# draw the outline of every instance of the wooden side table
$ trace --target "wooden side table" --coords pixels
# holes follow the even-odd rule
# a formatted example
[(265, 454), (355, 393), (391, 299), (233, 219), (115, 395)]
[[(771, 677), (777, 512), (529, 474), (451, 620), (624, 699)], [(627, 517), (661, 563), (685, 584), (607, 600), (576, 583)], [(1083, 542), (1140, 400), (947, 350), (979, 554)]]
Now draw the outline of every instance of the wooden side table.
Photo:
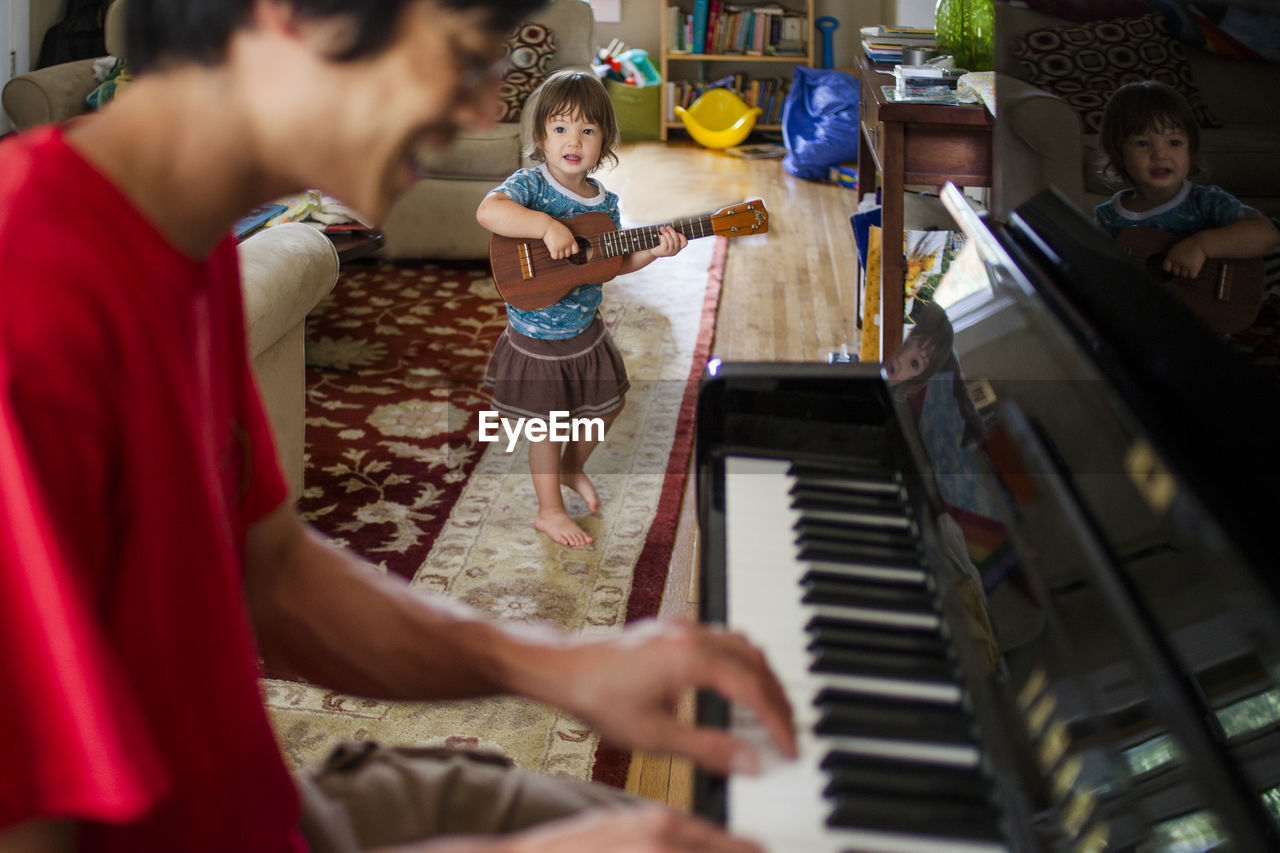
[(369, 255), (381, 248), (384, 242), (383, 235), (379, 231), (371, 229), (349, 230), (332, 230), (326, 229), (324, 233), (331, 240), (338, 254), (340, 265), (345, 265), (350, 262)]
[(904, 308), (903, 195), (905, 184), (940, 186), (949, 180), (959, 186), (990, 187), (992, 180), (992, 117), (984, 106), (888, 102), (881, 87), (895, 85), (891, 66), (877, 66), (864, 55), (859, 60), (857, 73), (861, 82), (860, 105), (860, 136), (858, 172), (860, 192), (873, 190), (877, 171), (880, 175), (883, 190), (882, 219), (880, 358), (885, 361), (902, 345)]

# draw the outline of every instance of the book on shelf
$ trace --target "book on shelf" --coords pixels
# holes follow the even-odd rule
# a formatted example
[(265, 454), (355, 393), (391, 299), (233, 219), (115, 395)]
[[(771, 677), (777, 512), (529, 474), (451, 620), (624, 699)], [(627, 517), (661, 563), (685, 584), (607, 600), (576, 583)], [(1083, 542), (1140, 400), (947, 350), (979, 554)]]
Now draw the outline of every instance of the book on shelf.
[(807, 57), (809, 24), (807, 15), (771, 2), (762, 4), (727, 3), (722, 0), (695, 0), (691, 12), (674, 5), (666, 6), (668, 35), (667, 52), (674, 54)]
[(709, 0), (695, 0), (693, 19), (693, 39), (691, 45), (692, 52), (696, 54), (704, 53), (707, 18), (709, 7)]

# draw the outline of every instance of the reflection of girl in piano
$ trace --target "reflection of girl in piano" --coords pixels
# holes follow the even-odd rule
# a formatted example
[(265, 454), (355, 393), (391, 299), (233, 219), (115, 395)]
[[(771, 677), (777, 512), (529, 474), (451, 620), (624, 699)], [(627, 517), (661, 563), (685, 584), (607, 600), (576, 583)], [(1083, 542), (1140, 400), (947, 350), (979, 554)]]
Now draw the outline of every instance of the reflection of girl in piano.
[(975, 524), (988, 527), (995, 510), (981, 499), (974, 449), (983, 435), (983, 424), (970, 396), (954, 348), (954, 329), (944, 309), (933, 302), (917, 302), (911, 315), (916, 322), (903, 344), (884, 366), (885, 377), (901, 410), (908, 412), (925, 451), (942, 506), (934, 520), (955, 575), (953, 581), (963, 603), (971, 639), (985, 657), (987, 665), (994, 668), (999, 652), (989, 616), (982, 576), (972, 557), (966, 534)]
[(917, 301), (911, 316), (915, 323), (903, 344), (884, 366), (885, 376), (896, 400), (912, 400), (912, 407), (918, 416), (925, 388), (936, 373), (950, 373), (952, 390), (959, 413), (965, 424), (961, 446), (972, 446), (982, 436), (982, 423), (968, 392), (954, 349), (954, 330), (945, 310), (932, 301), (925, 302)]
[(902, 399), (914, 388), (924, 383), (947, 363), (954, 362), (953, 346), (954, 334), (952, 326), (944, 310), (931, 302), (922, 302), (917, 304), (912, 316), (915, 322), (906, 340), (884, 366), (888, 383), (894, 390), (895, 396)]

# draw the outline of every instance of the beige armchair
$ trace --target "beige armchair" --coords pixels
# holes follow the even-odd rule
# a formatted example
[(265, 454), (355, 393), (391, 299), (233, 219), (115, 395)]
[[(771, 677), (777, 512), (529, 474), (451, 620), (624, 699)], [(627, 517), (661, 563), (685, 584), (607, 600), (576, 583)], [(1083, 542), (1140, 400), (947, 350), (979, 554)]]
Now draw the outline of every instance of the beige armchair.
[[(305, 386), (303, 345), (306, 314), (333, 288), (339, 267), (336, 251), (327, 237), (308, 225), (292, 223), (264, 230), (239, 245), (242, 286), (251, 359), (276, 439), (280, 460), (294, 495), (300, 494), (303, 478)], [(62, 121), (86, 111), (85, 97), (98, 85), (90, 69), (94, 60), (83, 60), (42, 69), (16, 77), (3, 89), (3, 106), (20, 130), (45, 123)], [(106, 26), (107, 46), (112, 55), (123, 56), (123, 12), (126, 0), (118, 0), (109, 8)]]
[(305, 375), (304, 344), (306, 315), (333, 289), (339, 270), (338, 256), (331, 241), (317, 229), (302, 223), (284, 223), (257, 233), (239, 244), (240, 271), (251, 362), (276, 440), (279, 458), (295, 498), (303, 486), (305, 402)]
[[(487, 258), (489, 234), (475, 221), (475, 211), (484, 195), (525, 164), (522, 155), (523, 130), (519, 123), (503, 123), (481, 131), (464, 131), (451, 146), (443, 150), (424, 149), (418, 157), (424, 176), (397, 201), (383, 226), (385, 241), (381, 256), (398, 259), (405, 258), (475, 259)], [(554, 0), (529, 19), (546, 25), (554, 34), (557, 48), (549, 69), (589, 66), (592, 56), (594, 17), (587, 0)]]

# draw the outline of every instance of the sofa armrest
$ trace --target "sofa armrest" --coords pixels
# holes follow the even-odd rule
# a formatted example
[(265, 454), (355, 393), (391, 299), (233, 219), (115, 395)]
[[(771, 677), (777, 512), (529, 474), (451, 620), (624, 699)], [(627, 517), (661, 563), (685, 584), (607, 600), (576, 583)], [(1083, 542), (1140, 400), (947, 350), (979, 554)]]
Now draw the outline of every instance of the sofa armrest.
[(307, 315), (334, 286), (339, 268), (337, 253), (331, 241), (317, 229), (301, 223), (286, 223), (266, 229), (242, 242), (238, 247), (242, 288), (251, 359), (256, 358), (290, 330), (300, 325)]
[(19, 132), (38, 125), (60, 122), (85, 112), (87, 108), (86, 98), (100, 84), (93, 72), (94, 59), (83, 59), (39, 69), (16, 76), (6, 84), (0, 97), (4, 109)]
[(997, 172), (993, 203), (995, 215), (1003, 219), (1014, 207), (1049, 186), (1055, 186), (1082, 210), (1088, 203), (1084, 189), (1082, 125), (1077, 112), (1062, 99), (1017, 78), (1001, 75), (998, 82), (999, 111), (1001, 131), (997, 136), (996, 160), (1000, 165)]

